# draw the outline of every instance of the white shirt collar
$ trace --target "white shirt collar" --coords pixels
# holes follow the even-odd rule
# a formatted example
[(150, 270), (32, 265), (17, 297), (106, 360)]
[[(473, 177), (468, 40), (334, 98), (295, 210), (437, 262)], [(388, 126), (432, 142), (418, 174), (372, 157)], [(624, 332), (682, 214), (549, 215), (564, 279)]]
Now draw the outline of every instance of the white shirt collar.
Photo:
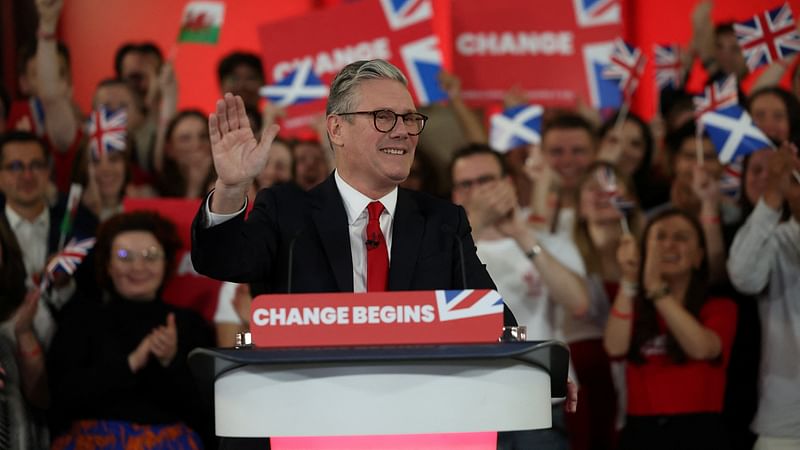
[[(339, 175), (338, 171), (334, 171), (334, 176), (336, 184), (342, 198), (347, 215), (349, 225), (351, 225), (356, 221), (366, 208), (373, 200), (360, 192), (350, 185)], [(394, 189), (384, 196), (378, 199), (383, 205), (387, 213), (393, 218), (396, 207), (398, 191), (397, 186)]]
[(49, 210), (46, 206), (43, 210), (33, 221), (29, 222), (14, 211), (7, 202), (5, 206), (5, 213), (11, 228), (15, 231), (24, 221), (35, 227), (49, 227)]

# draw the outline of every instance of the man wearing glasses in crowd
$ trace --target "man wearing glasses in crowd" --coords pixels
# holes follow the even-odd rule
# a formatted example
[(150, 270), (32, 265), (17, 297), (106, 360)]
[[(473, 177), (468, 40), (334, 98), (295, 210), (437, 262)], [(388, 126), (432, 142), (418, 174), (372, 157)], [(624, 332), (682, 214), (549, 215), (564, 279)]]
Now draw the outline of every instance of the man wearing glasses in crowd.
[[(278, 131), (277, 125), (265, 131), (258, 143), (250, 130), (241, 98), (226, 94), (209, 118), (213, 157), (218, 177), (214, 191), (209, 195), (194, 221), (192, 257), (196, 270), (211, 277), (238, 282), (266, 281), (269, 292), (288, 292), (291, 277), (291, 292), (349, 292), (475, 288), (494, 288), (494, 284), (477, 257), (464, 209), (429, 195), (397, 188), (408, 177), (419, 137), (428, 118), (416, 111), (403, 74), (394, 66), (382, 60), (359, 61), (346, 66), (333, 81), (327, 106), (327, 128), (337, 168), (324, 182), (306, 194), (291, 184), (261, 191), (246, 222), (244, 216), (247, 188), (265, 165), (270, 144)], [(462, 262), (466, 273), (466, 287), (462, 279)], [(507, 322), (514, 319), (507, 311)], [(290, 252), (294, 260), (289, 268)]]

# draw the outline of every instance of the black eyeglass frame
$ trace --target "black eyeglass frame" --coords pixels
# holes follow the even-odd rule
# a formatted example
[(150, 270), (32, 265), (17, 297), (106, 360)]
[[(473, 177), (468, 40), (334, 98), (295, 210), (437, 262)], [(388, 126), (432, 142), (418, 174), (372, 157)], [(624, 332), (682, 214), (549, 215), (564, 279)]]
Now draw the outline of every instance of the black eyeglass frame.
[[(373, 116), (373, 124), (376, 130), (383, 133), (390, 133), (396, 126), (398, 117), (402, 118), (405, 124), (406, 120), (406, 117), (413, 116), (421, 118), (421, 125), (419, 131), (416, 133), (408, 132), (409, 135), (414, 136), (420, 135), (424, 129), (429, 117), (418, 112), (411, 112), (403, 114), (399, 114), (389, 109), (379, 109), (381, 110), (367, 111), (359, 111), (340, 113), (336, 115), (344, 116), (351, 115), (368, 114)], [(392, 124), (388, 129), (384, 130), (378, 127), (377, 118), (379, 113), (389, 113), (394, 116), (394, 120)]]

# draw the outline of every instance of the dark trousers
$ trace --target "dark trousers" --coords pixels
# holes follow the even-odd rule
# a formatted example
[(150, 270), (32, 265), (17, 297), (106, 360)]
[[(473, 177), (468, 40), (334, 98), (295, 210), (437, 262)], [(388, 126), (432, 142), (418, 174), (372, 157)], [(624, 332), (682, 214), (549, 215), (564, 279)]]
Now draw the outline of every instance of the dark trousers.
[(628, 416), (620, 439), (619, 450), (730, 450), (730, 445), (721, 415), (716, 413), (699, 413), (665, 416)]

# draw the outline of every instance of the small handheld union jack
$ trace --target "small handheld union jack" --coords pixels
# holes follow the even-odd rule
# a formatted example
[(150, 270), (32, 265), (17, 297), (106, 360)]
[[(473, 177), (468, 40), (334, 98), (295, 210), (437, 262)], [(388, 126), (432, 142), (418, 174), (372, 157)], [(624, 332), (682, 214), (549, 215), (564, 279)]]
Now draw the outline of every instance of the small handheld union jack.
[(55, 255), (45, 268), (45, 275), (42, 279), (40, 288), (44, 292), (48, 286), (55, 278), (55, 274), (60, 272), (71, 276), (75, 273), (78, 267), (83, 261), (95, 243), (95, 238), (89, 238), (81, 240), (77, 240), (73, 237), (67, 244), (62, 251)]
[(736, 77), (730, 74), (726, 79), (721, 82), (715, 82), (710, 86), (706, 87), (703, 95), (694, 97), (695, 113), (695, 118), (698, 119), (706, 113), (738, 104), (738, 89)]
[(620, 88), (626, 100), (630, 98), (637, 87), (643, 73), (646, 59), (640, 49), (629, 45), (619, 38), (617, 38), (614, 43), (612, 54), (611, 52), (609, 63), (604, 70), (602, 74), (604, 78), (612, 80), (618, 80)]
[(104, 154), (126, 150), (127, 122), (127, 113), (125, 109), (111, 110), (106, 109), (104, 106), (101, 106), (91, 113), (87, 125), (87, 134), (89, 137), (89, 149), (92, 157), (97, 161)]
[(654, 44), (654, 60), (656, 76), (656, 84), (660, 92), (669, 86), (673, 89), (680, 89), (683, 79), (683, 68), (681, 60), (681, 51), (679, 46), (674, 44), (664, 45)]
[(760, 66), (770, 64), (800, 51), (800, 35), (797, 30), (790, 6), (786, 3), (780, 7), (761, 13), (746, 21), (736, 23), (733, 25), (736, 36), (745, 58), (747, 66), (751, 72)]
[(595, 177), (603, 192), (608, 198), (609, 203), (621, 214), (620, 223), (625, 233), (631, 233), (627, 221), (627, 216), (635, 207), (635, 203), (627, 199), (621, 194), (617, 180), (616, 174), (613, 168), (609, 166), (604, 165), (595, 170)]

